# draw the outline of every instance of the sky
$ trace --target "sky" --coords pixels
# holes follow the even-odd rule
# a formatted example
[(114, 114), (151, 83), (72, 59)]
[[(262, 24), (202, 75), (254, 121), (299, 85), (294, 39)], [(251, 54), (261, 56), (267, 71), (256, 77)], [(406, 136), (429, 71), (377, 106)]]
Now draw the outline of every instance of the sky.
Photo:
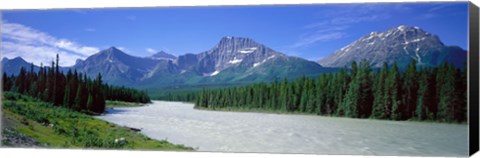
[(77, 59), (85, 59), (89, 56), (109, 47), (114, 46), (133, 56), (146, 57), (162, 50), (177, 56), (188, 53), (199, 53), (211, 49), (225, 36), (245, 37), (250, 38), (275, 50), (291, 56), (301, 57), (313, 61), (320, 60), (371, 32), (380, 32), (403, 25), (417, 26), (428, 32), (439, 36), (440, 40), (446, 45), (455, 45), (467, 50), (468, 18), (468, 2), (462, 2), (441, 3), (386, 3), (352, 4), (294, 5), (185, 7), (183, 7), (86, 9), (26, 10), (12, 10), (2, 11), (1, 36), (2, 41), (0, 49), (3, 57), (12, 58), (19, 56), (37, 65), (49, 63), (54, 59), (55, 54), (60, 54), (60, 66), (72, 66)]

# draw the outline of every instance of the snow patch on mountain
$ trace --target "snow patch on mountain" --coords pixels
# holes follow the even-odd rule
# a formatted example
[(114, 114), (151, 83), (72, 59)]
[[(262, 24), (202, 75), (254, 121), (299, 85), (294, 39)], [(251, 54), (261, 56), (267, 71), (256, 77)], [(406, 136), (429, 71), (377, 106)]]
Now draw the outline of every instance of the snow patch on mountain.
[(209, 77), (214, 76), (218, 74), (219, 74), (220, 71), (217, 70), (211, 73), (204, 73), (203, 75), (204, 77), (208, 77), (211, 76)]
[(237, 64), (243, 61), (241, 60), (243, 59), (238, 59), (234, 58), (234, 59), (229, 61), (230, 64)]
[(245, 48), (238, 51), (240, 53), (244, 54), (248, 54), (253, 52), (257, 50), (259, 48), (255, 47), (250, 47), (252, 48)]
[(269, 57), (260, 62), (255, 63), (253, 64), (253, 68), (258, 66), (273, 58), (276, 56), (274, 55), (273, 55)]

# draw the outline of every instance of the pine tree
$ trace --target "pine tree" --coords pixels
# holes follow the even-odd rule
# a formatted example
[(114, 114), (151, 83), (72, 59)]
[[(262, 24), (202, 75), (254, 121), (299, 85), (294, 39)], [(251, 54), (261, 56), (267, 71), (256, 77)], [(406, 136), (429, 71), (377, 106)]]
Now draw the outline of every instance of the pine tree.
[[(294, 84), (293, 84), (291, 88), (293, 93), (292, 95), (293, 97), (293, 101), (290, 105), (289, 111), (300, 111), (300, 102), (302, 97), (303, 87), (305, 80), (305, 76), (304, 76), (299, 79), (296, 80)], [(304, 108), (303, 106), (302, 108)]]
[(308, 80), (308, 87), (306, 91), (308, 98), (306, 105), (306, 107), (305, 112), (309, 113), (313, 113), (315, 110), (316, 93), (317, 94), (319, 94), (315, 92), (315, 85), (313, 80)]
[(387, 63), (384, 63), (382, 68), (380, 74), (377, 75), (377, 78), (374, 85), (374, 99), (373, 103), (372, 112), (371, 118), (377, 118), (382, 119), (387, 118), (387, 114), (385, 112), (385, 80), (387, 79), (388, 75), (388, 67)]
[(4, 72), (2, 77), (3, 91), (10, 91), (11, 87), (12, 87), (12, 83), (11, 83), (9, 78), (5, 72)]
[(67, 79), (66, 77), (67, 82), (65, 86), (65, 91), (63, 99), (64, 106), (71, 108), (73, 104), (70, 97), (71, 94), (72, 93), (70, 92), (74, 90), (71, 90), (71, 86), (72, 74), (70, 70), (67, 73)]
[(56, 60), (56, 61), (54, 69), (53, 86), (53, 101), (55, 105), (59, 105), (60, 101), (59, 100), (60, 96), (59, 95), (60, 87), (59, 71), (58, 64), (59, 60), (59, 56), (57, 53)]
[(439, 87), (439, 100), (437, 117), (442, 121), (449, 121), (447, 122), (453, 121), (454, 117), (455, 109), (454, 110), (455, 100), (455, 70), (452, 66), (445, 63), (446, 66), (441, 68), (447, 69), (439, 72), (444, 74), (439, 74), (439, 75), (444, 77), (442, 83)]
[(334, 89), (337, 89), (337, 92), (336, 90), (334, 95), (335, 101), (335, 105), (338, 105), (335, 110), (335, 114), (336, 116), (340, 116), (344, 115), (344, 101), (343, 103), (348, 87), (349, 81), (348, 76), (346, 72), (346, 67), (339, 70), (341, 71), (337, 74), (337, 79), (336, 83), (337, 87)]
[(386, 94), (386, 98), (387, 102), (386, 106), (387, 112), (392, 120), (399, 120), (401, 117), (400, 107), (401, 101), (399, 97), (399, 93), (400, 85), (399, 86), (400, 80), (399, 75), (398, 68), (396, 63), (394, 63), (387, 79), (385, 88), (387, 93)]
[(17, 92), (22, 93), (26, 92), (26, 72), (24, 68), (25, 67), (21, 67), (18, 77), (16, 78), (14, 87), (15, 87)]
[(418, 84), (417, 100), (416, 104), (415, 117), (420, 120), (423, 120), (427, 118), (428, 109), (427, 108), (429, 107), (428, 103), (429, 105), (428, 99), (429, 101), (429, 88), (431, 87), (429, 82), (428, 81), (429, 74), (428, 73), (426, 70), (422, 70), (419, 77)]
[[(76, 108), (74, 108), (80, 111), (81, 110), (87, 110), (87, 106), (88, 92), (87, 90), (85, 80), (81, 81), (77, 90), (76, 96), (75, 99), (75, 104)], [(81, 74), (79, 78), (81, 78), (82, 75)]]
[(88, 111), (94, 112), (94, 100), (92, 94), (89, 94), (88, 97), (86, 106), (87, 106)]
[(95, 81), (94, 95), (95, 95), (94, 99), (95, 109), (94, 107), (94, 112), (99, 113), (103, 113), (105, 109), (105, 100), (104, 93), (102, 89), (102, 83), (103, 85), (102, 77), (100, 73), (99, 72)]
[(404, 92), (402, 97), (403, 111), (403, 119), (407, 119), (413, 117), (415, 114), (415, 110), (417, 99), (418, 84), (418, 80), (416, 68), (416, 60), (412, 60), (408, 66), (406, 71), (404, 74), (403, 79), (404, 77), (404, 82), (402, 88), (402, 92)]
[(457, 74), (455, 78), (456, 79), (455, 98), (455, 102), (456, 101), (454, 105), (455, 121), (462, 122), (467, 120), (467, 76), (466, 69), (461, 70), (459, 69), (458, 68), (457, 73)]
[(370, 115), (372, 110), (373, 98), (372, 86), (373, 82), (372, 81), (372, 77), (370, 65), (368, 61), (362, 61), (360, 65), (360, 68), (358, 73), (356, 77), (358, 81), (359, 91), (359, 97), (357, 102), (358, 102), (356, 109), (358, 109), (358, 117), (362, 117), (362, 118), (371, 116)]
[(300, 104), (298, 110), (300, 112), (304, 112), (306, 111), (306, 107), (309, 100), (309, 97), (307, 91), (310, 87), (309, 82), (310, 81), (306, 80), (304, 85), (303, 86), (303, 91), (301, 93), (300, 98), (301, 96), (300, 100)]
[(327, 115), (331, 114), (332, 109), (334, 109), (334, 106), (338, 104), (335, 101), (335, 93), (338, 89), (337, 90), (335, 86), (337, 83), (337, 75), (332, 75), (334, 74), (330, 73), (326, 75), (325, 82), (323, 83), (325, 88), (323, 90), (325, 91), (323, 95), (324, 95), (324, 103), (322, 108), (321, 111), (323, 114), (327, 114)]
[(326, 79), (326, 74), (322, 74), (316, 81), (316, 94), (317, 92), (316, 99), (316, 103), (315, 112), (317, 115), (321, 115), (322, 113), (322, 108), (325, 104), (325, 100), (326, 94), (325, 94), (327, 91), (326, 86), (327, 82)]
[(354, 79), (350, 82), (348, 90), (345, 97), (343, 106), (344, 108), (344, 116), (347, 117), (357, 117), (358, 111), (357, 111), (359, 96), (359, 85), (357, 79)]
[(284, 78), (281, 83), (280, 88), (280, 98), (281, 110), (283, 111), (287, 111), (288, 109), (288, 99), (289, 101), (288, 96), (288, 87), (286, 78)]

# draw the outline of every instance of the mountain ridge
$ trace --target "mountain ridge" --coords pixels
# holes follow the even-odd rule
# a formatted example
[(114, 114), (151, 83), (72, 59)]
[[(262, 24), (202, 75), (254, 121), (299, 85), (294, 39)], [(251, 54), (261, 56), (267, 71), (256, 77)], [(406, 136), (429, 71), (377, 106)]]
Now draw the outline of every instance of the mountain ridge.
[(274, 50), (249, 38), (227, 36), (222, 38), (219, 42), (208, 50), (195, 54), (186, 54), (173, 58), (165, 59), (153, 58), (162, 55), (170, 56), (166, 52), (161, 51), (149, 57), (139, 57), (130, 55), (113, 46), (109, 48), (102, 50), (88, 57), (84, 60), (77, 60), (74, 66), (69, 67), (94, 78), (99, 73), (101, 73), (105, 81), (115, 85), (121, 85), (137, 87), (159, 87), (174, 84), (211, 84), (219, 82), (225, 83), (244, 82), (255, 82), (272, 80), (276, 78), (293, 77), (302, 75), (317, 74), (322, 72), (323, 68), (314, 62), (300, 58), (290, 57), (285, 54)]
[(150, 56), (146, 57), (147, 58), (159, 60), (175, 60), (177, 57), (174, 55), (168, 53), (162, 50), (163, 51), (160, 51)]
[(461, 68), (465, 61), (456, 59), (466, 59), (466, 51), (457, 46), (445, 46), (438, 36), (425, 31), (419, 27), (402, 25), (395, 28), (389, 29), (383, 32), (372, 32), (369, 34), (364, 36), (344, 47), (336, 51), (324, 59), (318, 61), (319, 64), (326, 67), (340, 67), (349, 64), (354, 61), (359, 62), (365, 58), (374, 67), (381, 67), (385, 61), (389, 66), (395, 62), (400, 63), (398, 67), (404, 67), (412, 60), (416, 60), (419, 66), (437, 66), (445, 60)]
[[(383, 32), (372, 32), (333, 53), (328, 57), (317, 62), (311, 61), (298, 57), (289, 56), (283, 53), (274, 50), (250, 38), (228, 36), (222, 37), (211, 49), (194, 54), (189, 53), (177, 56), (161, 51), (148, 57), (139, 57), (130, 55), (113, 46), (107, 49), (102, 50), (88, 57), (84, 60), (78, 59), (74, 66), (70, 67), (91, 77), (95, 77), (98, 73), (102, 73), (105, 81), (111, 84), (146, 88), (176, 85), (186, 85), (224, 83), (242, 83), (271, 81), (280, 78), (293, 78), (303, 76), (314, 76), (327, 72), (333, 72), (354, 61), (365, 59), (371, 63), (373, 67), (379, 67), (386, 61), (389, 65), (396, 61), (400, 68), (404, 66), (412, 60), (416, 60), (421, 66), (435, 66), (444, 61), (452, 62), (457, 65), (461, 65), (466, 58), (466, 53), (463, 49), (453, 46), (445, 46), (437, 36), (427, 32), (418, 27), (402, 25)], [(1, 63), (8, 68), (8, 72), (14, 71), (15, 67), (26, 65), (26, 61), (19, 64), (8, 64), (9, 59), (4, 58)], [(458, 56), (459, 52), (465, 54), (465, 56)]]

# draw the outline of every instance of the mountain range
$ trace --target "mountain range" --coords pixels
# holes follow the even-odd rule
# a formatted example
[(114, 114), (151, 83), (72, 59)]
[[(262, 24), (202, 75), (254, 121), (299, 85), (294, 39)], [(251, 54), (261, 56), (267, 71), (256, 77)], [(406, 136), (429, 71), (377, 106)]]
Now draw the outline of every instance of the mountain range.
[[(438, 37), (422, 30), (417, 27), (401, 26), (382, 32), (373, 32), (333, 53), (328, 57), (316, 62), (310, 61), (297, 57), (290, 56), (274, 50), (249, 38), (227, 36), (222, 38), (218, 43), (209, 50), (195, 54), (185, 54), (177, 57), (162, 51), (148, 57), (137, 57), (129, 55), (114, 47), (103, 50), (83, 60), (77, 60), (74, 66), (61, 68), (65, 70), (71, 68), (84, 73), (91, 77), (101, 73), (105, 81), (111, 84), (143, 88), (214, 84), (233, 84), (258, 82), (284, 78), (296, 78), (302, 76), (314, 76), (327, 72), (333, 72), (354, 61), (368, 60), (373, 67), (379, 67), (385, 62), (389, 64), (397, 63), (402, 68), (412, 60), (416, 60), (420, 66), (438, 66), (442, 61), (447, 61), (461, 67), (466, 61), (466, 51), (456, 46), (445, 46)], [(13, 59), (2, 59), (2, 69), (8, 74), (17, 74), (21, 66), (29, 68), (30, 64), (22, 58), (18, 57)]]

